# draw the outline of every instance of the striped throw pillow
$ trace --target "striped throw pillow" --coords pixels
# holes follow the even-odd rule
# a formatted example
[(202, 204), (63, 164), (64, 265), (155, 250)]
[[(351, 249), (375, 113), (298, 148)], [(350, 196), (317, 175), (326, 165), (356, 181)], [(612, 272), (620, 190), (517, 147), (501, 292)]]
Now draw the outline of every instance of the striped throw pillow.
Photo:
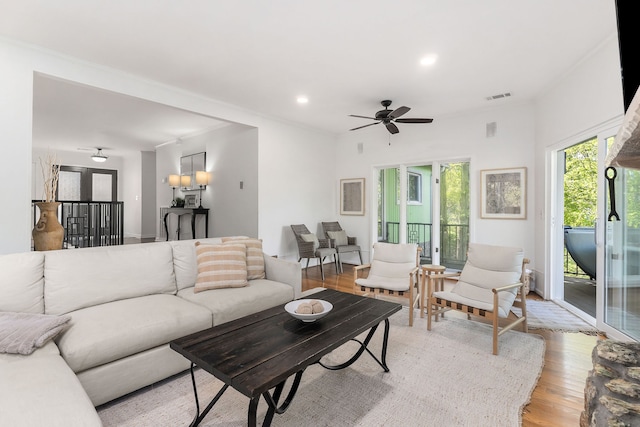
[(197, 277), (194, 289), (194, 293), (200, 292), (205, 290), (235, 287), (243, 287), (248, 285), (247, 279), (246, 258), (246, 245), (240, 244), (207, 245), (196, 241), (196, 256), (198, 271)]
[(246, 246), (247, 274), (247, 280), (260, 279), (264, 279), (266, 276), (265, 272), (264, 257), (262, 249), (262, 239), (243, 237), (223, 237), (222, 240), (223, 244), (242, 244)]

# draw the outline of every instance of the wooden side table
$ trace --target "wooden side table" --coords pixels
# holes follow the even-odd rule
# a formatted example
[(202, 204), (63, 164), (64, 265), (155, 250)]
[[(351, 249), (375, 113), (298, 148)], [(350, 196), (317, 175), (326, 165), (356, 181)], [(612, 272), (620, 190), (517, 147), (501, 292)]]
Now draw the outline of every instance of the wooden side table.
[[(423, 280), (421, 281), (420, 298), (420, 317), (423, 318), (425, 305), (424, 306), (425, 290), (425, 284), (431, 275), (443, 275), (446, 269), (445, 266), (430, 264), (426, 264), (421, 266), (421, 272), (423, 276)], [(434, 280), (435, 286), (435, 291), (442, 291), (444, 288), (444, 278), (439, 278), (441, 279)]]

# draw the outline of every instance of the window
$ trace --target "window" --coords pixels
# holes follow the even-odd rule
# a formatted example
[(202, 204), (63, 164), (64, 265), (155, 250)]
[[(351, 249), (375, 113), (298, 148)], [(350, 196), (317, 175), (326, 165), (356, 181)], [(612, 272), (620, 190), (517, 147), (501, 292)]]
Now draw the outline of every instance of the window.
[[(417, 172), (407, 172), (407, 205), (422, 205), (422, 174)], [(399, 169), (395, 167), (396, 175), (396, 204), (400, 205), (400, 180)]]
[(422, 204), (422, 175), (418, 173), (412, 172), (408, 172), (407, 189), (407, 204)]

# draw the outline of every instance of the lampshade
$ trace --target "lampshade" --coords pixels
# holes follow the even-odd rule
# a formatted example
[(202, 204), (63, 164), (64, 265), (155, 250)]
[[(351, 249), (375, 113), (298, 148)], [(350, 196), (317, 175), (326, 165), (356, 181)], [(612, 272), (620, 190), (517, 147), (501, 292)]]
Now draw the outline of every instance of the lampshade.
[(169, 186), (173, 187), (177, 187), (180, 186), (180, 177), (179, 175), (171, 174), (173, 175), (169, 175), (168, 182), (169, 182)]
[(196, 177), (195, 177), (197, 186), (198, 185), (207, 185), (208, 183), (208, 173), (205, 171), (196, 171)]
[(93, 161), (98, 162), (105, 162), (108, 158), (108, 156), (104, 155), (101, 148), (97, 148), (98, 151), (94, 154), (91, 157)]
[(191, 183), (191, 176), (186, 175), (182, 175), (181, 177), (180, 175), (180, 182), (182, 187), (190, 187)]

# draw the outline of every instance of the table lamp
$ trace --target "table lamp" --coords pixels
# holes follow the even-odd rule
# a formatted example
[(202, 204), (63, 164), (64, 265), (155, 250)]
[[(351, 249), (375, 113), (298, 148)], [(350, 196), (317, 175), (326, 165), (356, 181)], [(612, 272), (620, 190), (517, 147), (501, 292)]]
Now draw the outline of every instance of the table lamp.
[(180, 178), (180, 184), (183, 189), (189, 189), (191, 185), (191, 176), (187, 175), (181, 175)]
[(205, 188), (208, 183), (208, 173), (205, 171), (196, 171), (196, 184), (199, 185), (200, 191), (200, 204), (199, 208), (202, 208), (202, 192), (203, 188)]
[(180, 186), (180, 176), (172, 174), (173, 175), (169, 175), (168, 181), (170, 186), (171, 186), (173, 191), (171, 207), (176, 205), (175, 194), (175, 189)]

